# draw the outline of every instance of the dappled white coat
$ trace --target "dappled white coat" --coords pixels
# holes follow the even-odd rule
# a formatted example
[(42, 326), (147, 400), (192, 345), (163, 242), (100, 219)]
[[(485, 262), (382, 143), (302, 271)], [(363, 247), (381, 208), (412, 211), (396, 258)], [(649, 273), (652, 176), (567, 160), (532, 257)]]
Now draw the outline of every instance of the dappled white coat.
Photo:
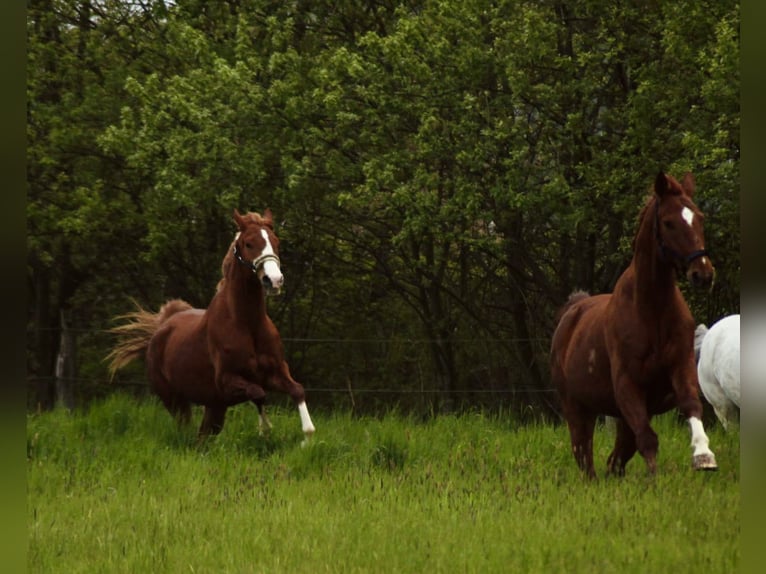
[(699, 325), (695, 334), (695, 351), (698, 357), (698, 376), (701, 389), (706, 399), (713, 407), (716, 415), (726, 430), (730, 423), (738, 418), (740, 403), (740, 315), (729, 315), (720, 320), (709, 329), (703, 325)]

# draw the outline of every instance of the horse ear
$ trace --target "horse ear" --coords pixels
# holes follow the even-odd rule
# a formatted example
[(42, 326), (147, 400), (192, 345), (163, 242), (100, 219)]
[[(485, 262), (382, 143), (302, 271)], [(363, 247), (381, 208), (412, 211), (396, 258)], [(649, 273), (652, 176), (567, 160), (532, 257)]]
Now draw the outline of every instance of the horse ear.
[(682, 186), (684, 190), (689, 198), (693, 197), (696, 187), (695, 178), (691, 172), (687, 172), (684, 177), (682, 182)]
[(664, 195), (668, 192), (669, 188), (669, 183), (666, 174), (661, 171), (657, 174), (654, 185), (654, 192), (660, 197)]
[(273, 229), (273, 216), (272, 212), (270, 208), (266, 208), (262, 216), (265, 225)]
[(240, 231), (244, 231), (246, 224), (245, 218), (241, 215), (237, 209), (235, 208), (233, 212), (233, 217)]

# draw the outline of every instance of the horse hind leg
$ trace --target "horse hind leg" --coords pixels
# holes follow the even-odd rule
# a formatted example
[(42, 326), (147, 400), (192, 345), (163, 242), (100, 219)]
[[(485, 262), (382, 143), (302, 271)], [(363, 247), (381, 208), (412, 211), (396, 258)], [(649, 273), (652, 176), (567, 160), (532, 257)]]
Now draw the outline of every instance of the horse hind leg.
[(719, 407), (714, 407), (715, 412), (725, 431), (729, 431), (732, 423), (736, 424), (739, 420), (739, 407), (733, 402), (727, 399), (725, 403)]
[(593, 437), (596, 419), (596, 416), (579, 408), (575, 408), (571, 407), (565, 409), (565, 416), (570, 434), (571, 446), (573, 455), (579, 467), (586, 474), (589, 479), (596, 479), (596, 474), (594, 469), (593, 456)]
[(615, 419), (616, 429), (616, 436), (614, 449), (609, 456), (607, 462), (607, 475), (624, 476), (625, 472), (625, 468), (627, 464), (635, 454), (637, 450), (636, 439), (634, 433), (623, 419)]
[(168, 394), (158, 394), (159, 397), (166, 409), (178, 424), (180, 426), (185, 426), (191, 423), (191, 405), (189, 401), (177, 396)]
[(223, 430), (227, 406), (219, 407), (205, 406), (203, 418), (198, 431), (198, 441), (201, 441), (209, 436), (218, 434)]

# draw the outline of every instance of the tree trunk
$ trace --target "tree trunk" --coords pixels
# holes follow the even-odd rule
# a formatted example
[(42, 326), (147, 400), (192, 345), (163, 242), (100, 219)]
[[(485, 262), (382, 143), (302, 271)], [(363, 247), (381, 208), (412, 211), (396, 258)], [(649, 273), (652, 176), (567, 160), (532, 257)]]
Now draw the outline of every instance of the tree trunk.
[(35, 328), (32, 340), (31, 361), (29, 368), (29, 374), (33, 383), (33, 394), (30, 405), (40, 411), (49, 410), (53, 407), (55, 400), (55, 391), (53, 382), (55, 344), (54, 339), (54, 327), (51, 321), (50, 275), (48, 270), (41, 266), (34, 270), (34, 297), (35, 303), (34, 322)]
[(75, 336), (69, 327), (66, 312), (62, 310), (60, 314), (61, 323), (60, 340), (59, 348), (55, 368), (55, 377), (56, 405), (62, 406), (71, 411), (75, 406), (75, 395), (74, 391), (76, 371), (76, 341)]

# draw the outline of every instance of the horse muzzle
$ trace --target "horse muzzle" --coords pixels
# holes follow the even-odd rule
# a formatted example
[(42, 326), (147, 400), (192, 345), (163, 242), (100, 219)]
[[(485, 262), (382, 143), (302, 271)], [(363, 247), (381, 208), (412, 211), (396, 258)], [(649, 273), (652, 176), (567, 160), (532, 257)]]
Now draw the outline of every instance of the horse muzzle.
[(705, 251), (701, 251), (693, 254), (687, 260), (688, 262), (686, 274), (687, 278), (692, 286), (696, 288), (703, 289), (709, 288), (713, 285), (715, 273), (713, 265)]
[(283, 276), (280, 274), (278, 278), (272, 279), (268, 274), (264, 273), (260, 279), (261, 283), (268, 295), (277, 295), (281, 292), (281, 288), (283, 284)]
[(278, 256), (274, 254), (264, 254), (254, 260), (251, 265), (253, 270), (256, 274), (262, 285), (266, 290), (268, 294), (278, 294), (284, 282), (284, 278), (279, 265), (280, 261)]
[(279, 294), (284, 283), (284, 278), (278, 266), (273, 261), (268, 261), (259, 268), (257, 272), (257, 275), (263, 287), (269, 295), (274, 295)]

